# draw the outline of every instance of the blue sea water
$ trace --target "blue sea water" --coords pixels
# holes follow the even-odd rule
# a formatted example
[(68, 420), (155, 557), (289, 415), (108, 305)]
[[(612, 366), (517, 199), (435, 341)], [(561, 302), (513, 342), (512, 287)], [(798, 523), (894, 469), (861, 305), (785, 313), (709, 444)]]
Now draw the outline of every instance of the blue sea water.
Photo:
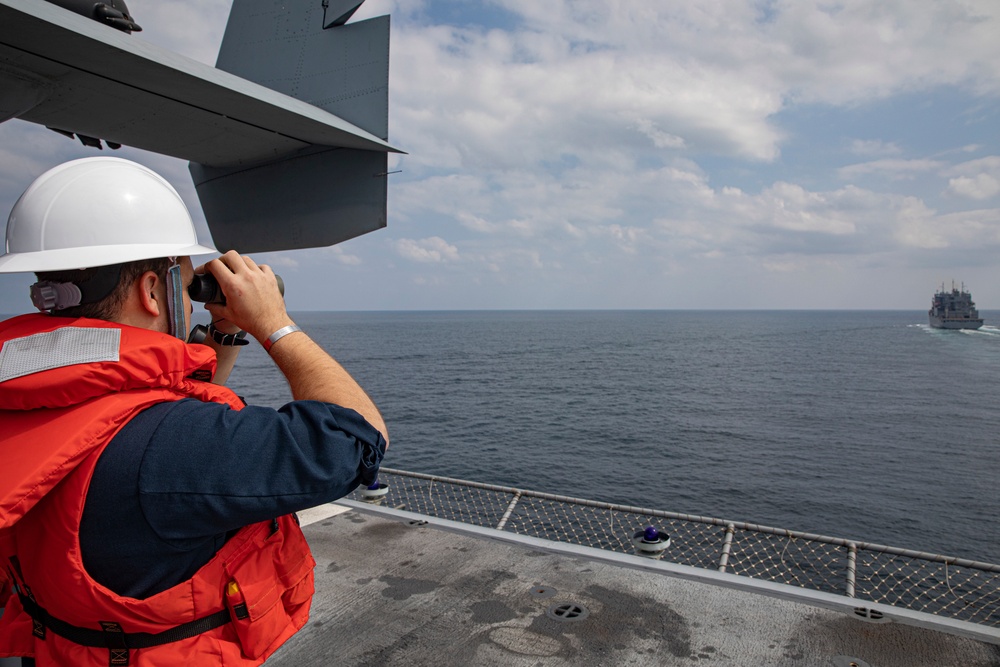
[[(930, 330), (924, 312), (735, 311), (460, 311), (430, 312), (296, 313), (295, 320), (359, 380), (383, 412), (392, 440), (386, 466), (598, 500), (749, 522), (1000, 563), (1000, 445), (1000, 329), (989, 325), (974, 332)], [(259, 346), (250, 345), (229, 384), (250, 402), (278, 407), (291, 398), (286, 385)]]

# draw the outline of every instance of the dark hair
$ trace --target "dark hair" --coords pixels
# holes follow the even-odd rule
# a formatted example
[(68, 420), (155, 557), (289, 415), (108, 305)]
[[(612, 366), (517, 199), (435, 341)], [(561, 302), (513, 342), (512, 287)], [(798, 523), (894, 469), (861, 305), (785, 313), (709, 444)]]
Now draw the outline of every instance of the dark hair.
[(114, 321), (121, 315), (121, 310), (127, 298), (129, 291), (136, 280), (148, 271), (153, 271), (165, 282), (168, 270), (173, 263), (167, 258), (153, 258), (133, 261), (111, 266), (35, 273), (40, 281), (83, 283), (102, 272), (118, 270), (119, 274), (118, 282), (107, 295), (98, 301), (71, 307), (56, 311), (52, 314), (68, 317), (82, 317)]

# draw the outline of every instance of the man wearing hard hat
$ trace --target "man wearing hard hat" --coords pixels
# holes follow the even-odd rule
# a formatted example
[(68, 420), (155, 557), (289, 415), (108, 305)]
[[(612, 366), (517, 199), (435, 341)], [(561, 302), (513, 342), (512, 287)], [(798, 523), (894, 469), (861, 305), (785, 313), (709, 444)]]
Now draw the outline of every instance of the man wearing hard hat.
[[(62, 164), (34, 180), (10, 213), (0, 273), (35, 271), (32, 300), (41, 312), (0, 322), (0, 608), (0, 656), (17, 656), (40, 665), (259, 665), (306, 622), (313, 591), (313, 558), (292, 512), (333, 500), (374, 479), (387, 444), (383, 419), (361, 387), (289, 318), (272, 269), (231, 251), (195, 270), (188, 256), (216, 251), (199, 244), (188, 211), (172, 186), (142, 165), (115, 158), (90, 158)], [(222, 385), (248, 336), (259, 341), (288, 381), (295, 400), (279, 410), (249, 406)], [(191, 307), (188, 289), (196, 274), (211, 273), (227, 299), (224, 304), (207, 304), (213, 320), (201, 345), (188, 341)]]

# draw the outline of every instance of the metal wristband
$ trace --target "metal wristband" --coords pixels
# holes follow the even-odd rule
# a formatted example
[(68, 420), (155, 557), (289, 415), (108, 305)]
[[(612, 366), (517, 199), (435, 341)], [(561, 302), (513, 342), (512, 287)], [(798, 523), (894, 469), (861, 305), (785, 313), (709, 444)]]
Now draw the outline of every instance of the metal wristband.
[(300, 327), (296, 325), (290, 325), (279, 329), (270, 335), (263, 343), (264, 350), (269, 352), (272, 346), (281, 338), (289, 334), (302, 331)]
[(229, 334), (223, 332), (214, 327), (214, 323), (211, 323), (208, 328), (208, 333), (215, 342), (221, 346), (227, 346), (232, 347), (246, 345), (251, 341), (246, 340), (247, 332), (242, 330), (235, 333)]

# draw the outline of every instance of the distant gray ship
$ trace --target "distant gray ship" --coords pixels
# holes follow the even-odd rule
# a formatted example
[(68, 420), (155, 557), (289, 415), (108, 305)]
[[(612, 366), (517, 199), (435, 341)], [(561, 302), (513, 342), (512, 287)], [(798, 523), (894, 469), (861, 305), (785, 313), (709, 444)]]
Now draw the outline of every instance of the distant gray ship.
[(970, 293), (966, 291), (963, 284), (960, 290), (952, 286), (951, 292), (945, 291), (943, 283), (941, 289), (933, 296), (931, 309), (928, 311), (930, 327), (944, 329), (979, 329), (983, 324)]

